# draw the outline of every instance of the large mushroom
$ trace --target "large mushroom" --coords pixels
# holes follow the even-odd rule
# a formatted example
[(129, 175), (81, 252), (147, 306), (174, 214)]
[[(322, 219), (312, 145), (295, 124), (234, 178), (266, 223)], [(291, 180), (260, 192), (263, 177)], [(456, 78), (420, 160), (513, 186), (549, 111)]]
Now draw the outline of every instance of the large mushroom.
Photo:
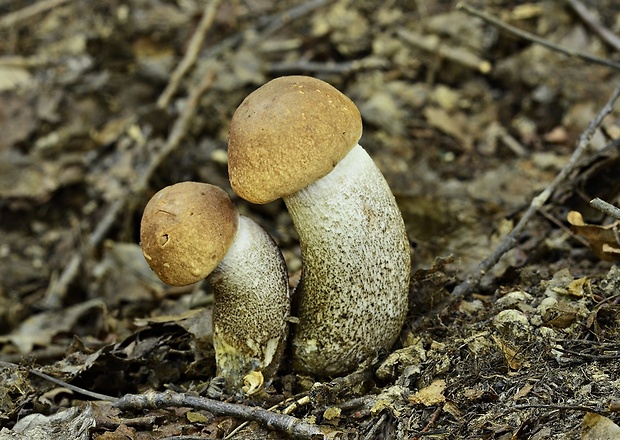
[(293, 298), (293, 315), (299, 318), (290, 335), (294, 367), (297, 371), (323, 376), (342, 374), (356, 368), (362, 360), (392, 346), (401, 330), (407, 314), (410, 271), (410, 250), (402, 216), (385, 179), (365, 150), (358, 144), (362, 131), (361, 115), (351, 100), (326, 82), (306, 76), (288, 76), (274, 79), (253, 92), (240, 104), (231, 121), (228, 152), (230, 181), (236, 193), (250, 202), (261, 204), (283, 198), (299, 236), (302, 258), (302, 275)]
[(183, 182), (163, 188), (153, 196), (144, 209), (140, 231), (140, 237), (143, 255), (158, 277), (167, 284), (178, 286), (189, 285), (207, 277), (213, 286), (215, 294), (213, 314), (213, 340), (216, 357), (217, 375), (226, 379), (227, 386), (234, 391), (240, 391), (246, 376), (253, 372), (259, 372), (267, 379), (277, 370), (284, 349), (288, 328), (290, 305), (287, 273), (281, 253), (271, 237), (258, 225), (247, 217), (241, 216), (226, 193), (216, 186), (195, 182)]

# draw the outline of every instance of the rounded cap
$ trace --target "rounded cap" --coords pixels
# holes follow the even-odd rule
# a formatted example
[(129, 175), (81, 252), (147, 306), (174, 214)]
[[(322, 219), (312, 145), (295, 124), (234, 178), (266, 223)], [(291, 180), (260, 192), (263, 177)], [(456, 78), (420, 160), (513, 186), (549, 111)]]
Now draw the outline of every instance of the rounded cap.
[(338, 163), (358, 142), (362, 133), (362, 124), (360, 112), (351, 100), (328, 83), (311, 77), (301, 76), (285, 76), (270, 81), (249, 95), (240, 105), (233, 116), (230, 127), (228, 153), (230, 182), (233, 188), (239, 196), (253, 203), (266, 203), (294, 193), (328, 174)]
[(141, 223), (140, 236), (143, 255), (152, 269), (162, 281), (170, 285), (181, 286), (191, 284), (204, 278), (210, 274), (224, 257), (235, 238), (238, 225), (238, 212), (229, 197), (222, 189), (209, 184), (194, 182), (182, 182), (165, 188), (156, 193), (147, 204), (144, 210)]

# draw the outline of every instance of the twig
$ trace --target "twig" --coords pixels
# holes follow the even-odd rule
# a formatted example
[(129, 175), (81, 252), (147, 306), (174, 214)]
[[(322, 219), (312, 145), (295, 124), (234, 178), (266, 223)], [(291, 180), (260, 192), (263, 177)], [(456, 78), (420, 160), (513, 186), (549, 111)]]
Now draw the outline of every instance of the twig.
[(213, 24), (221, 0), (212, 0), (205, 8), (203, 12), (202, 18), (197, 27), (190, 41), (186, 52), (183, 58), (172, 73), (169, 82), (157, 101), (158, 108), (165, 108), (178, 88), (181, 80), (186, 73), (195, 63), (206, 34)]
[(217, 44), (205, 50), (201, 57), (206, 58), (211, 58), (218, 55), (225, 50), (232, 48), (239, 44), (248, 34), (258, 34), (255, 41), (260, 41), (293, 21), (302, 17), (335, 1), (336, 0), (312, 0), (293, 7), (280, 13), (259, 19), (258, 23), (254, 26), (226, 37)]
[(589, 11), (583, 3), (578, 0), (565, 0), (566, 2), (588, 27), (601, 38), (601, 39), (615, 50), (620, 52), (620, 38), (617, 36), (607, 28), (602, 25), (593, 13)]
[(512, 410), (527, 409), (551, 409), (560, 410), (579, 411), (592, 412), (600, 414), (609, 414), (609, 412), (595, 407), (590, 407), (578, 405), (570, 405), (548, 404), (524, 404), (520, 405), (515, 405), (507, 410), (508, 411)]
[(458, 2), (457, 9), (463, 10), (469, 14), (477, 17), (507, 32), (517, 36), (523, 39), (540, 45), (549, 49), (563, 54), (570, 57), (576, 57), (594, 63), (620, 70), (620, 64), (611, 60), (603, 58), (579, 51), (574, 51), (555, 44), (547, 40), (525, 31), (510, 25), (487, 13), (479, 10), (464, 2)]
[(590, 201), (590, 205), (595, 208), (604, 213), (620, 221), (620, 208), (608, 203), (597, 197)]
[[(250, 421), (245, 421), (242, 423), (234, 429), (227, 435), (222, 439), (224, 440), (229, 440), (233, 438), (236, 434), (249, 425)], [(273, 411), (277, 409), (281, 404), (279, 403), (273, 406), (269, 408), (268, 407), (268, 411)]]
[(140, 193), (145, 189), (154, 173), (166, 157), (176, 149), (187, 132), (190, 123), (195, 114), (200, 99), (205, 92), (214, 83), (216, 75), (214, 71), (208, 71), (202, 78), (199, 84), (191, 91), (184, 108), (174, 124), (166, 142), (162, 149), (156, 153), (144, 171), (140, 174), (140, 178), (133, 189), (135, 193)]
[(175, 122), (166, 142), (161, 150), (150, 156), (150, 160), (146, 168), (139, 173), (139, 177), (132, 187), (132, 192), (125, 195), (109, 205), (104, 216), (98, 223), (89, 237), (85, 246), (77, 251), (63, 270), (59, 278), (54, 282), (50, 283), (44, 299), (44, 305), (48, 308), (58, 308), (61, 304), (68, 287), (77, 275), (84, 256), (90, 253), (94, 247), (99, 245), (128, 202), (130, 195), (139, 194), (145, 190), (153, 174), (166, 157), (178, 147), (185, 134), (198, 106), (200, 98), (215, 80), (215, 75), (212, 71), (203, 76), (201, 81), (190, 93), (185, 106)]
[(292, 62), (278, 62), (270, 63), (267, 68), (270, 73), (274, 74), (284, 74), (292, 72), (311, 72), (319, 74), (337, 74), (341, 75), (366, 69), (374, 69), (385, 68), (387, 64), (386, 60), (373, 57), (369, 57), (364, 59), (358, 60), (338, 62), (319, 62), (304, 60), (300, 60)]
[(504, 254), (515, 246), (518, 238), (530, 220), (547, 201), (556, 189), (577, 166), (579, 161), (589, 145), (590, 140), (606, 115), (612, 112), (614, 104), (620, 95), (620, 86), (613, 90), (611, 97), (605, 105), (580, 136), (575, 150), (567, 163), (551, 183), (537, 196), (531, 201), (530, 205), (515, 227), (504, 237), (492, 254), (480, 263), (473, 273), (453, 290), (451, 297), (447, 298), (448, 305), (467, 294), (477, 287), (484, 274), (488, 272), (499, 260)]
[(554, 346), (553, 350), (583, 358), (591, 360), (602, 361), (609, 361), (607, 360), (615, 361), (620, 360), (620, 353), (611, 354), (607, 355), (601, 355), (585, 353), (578, 351), (567, 349), (558, 346)]
[(54, 282), (50, 283), (42, 301), (41, 307), (52, 310), (60, 308), (63, 299), (67, 291), (69, 285), (77, 275), (83, 259), (84, 255), (90, 254), (94, 248), (101, 242), (114, 222), (119, 212), (124, 205), (124, 200), (120, 199), (115, 201), (107, 208), (106, 212), (93, 231), (89, 236), (83, 248), (74, 253), (68, 264), (66, 265), (59, 278)]
[(300, 398), (295, 400), (289, 405), (282, 410), (282, 413), (287, 415), (291, 414), (301, 407), (308, 405), (311, 403), (309, 395), (305, 395)]
[(364, 382), (370, 380), (373, 376), (373, 372), (371, 366), (371, 361), (365, 361), (357, 370), (345, 376), (336, 378), (329, 382), (322, 383), (318, 382), (313, 385), (308, 394), (313, 407), (318, 408), (331, 404), (339, 394), (346, 390), (349, 391), (355, 388)]
[(41, 13), (67, 2), (71, 0), (43, 0), (29, 6), (7, 14), (0, 18), (0, 29), (11, 27), (33, 16)]
[(278, 31), (293, 21), (298, 19), (330, 3), (334, 2), (334, 0), (310, 0), (295, 6), (283, 12), (278, 14), (274, 17), (269, 19), (266, 25), (261, 32), (261, 37), (264, 38)]
[(387, 412), (383, 412), (380, 417), (373, 425), (369, 431), (364, 437), (364, 440), (370, 440), (374, 439), (379, 438), (376, 434), (377, 434), (382, 425), (386, 422), (388, 416)]
[(443, 406), (439, 406), (431, 416), (429, 420), (425, 426), (417, 435), (412, 438), (412, 440), (419, 440), (420, 437), (425, 434), (429, 432), (431, 427), (434, 425), (441, 414), (443, 410)]
[[(79, 394), (92, 398), (99, 400), (106, 401), (114, 402), (118, 400), (117, 398), (94, 392), (81, 388), (58, 379), (39, 371), (35, 369), (28, 369), (29, 373), (35, 375)], [(0, 361), (0, 366), (4, 366), (10, 368), (20, 368), (20, 366), (9, 362)]]
[(401, 29), (396, 32), (400, 38), (409, 44), (425, 51), (436, 54), (451, 61), (455, 62), (466, 67), (477, 70), (484, 74), (488, 74), (492, 67), (490, 62), (479, 57), (477, 55), (462, 48), (455, 48), (441, 43), (439, 39), (433, 36), (428, 36), (407, 30)]
[(291, 416), (275, 413), (261, 408), (223, 402), (202, 397), (191, 396), (168, 391), (161, 393), (150, 391), (142, 395), (126, 395), (113, 404), (120, 409), (139, 411), (147, 409), (160, 409), (172, 407), (189, 407), (209, 411), (215, 415), (233, 417), (258, 422), (270, 428), (279, 430), (295, 438), (312, 440), (334, 438), (332, 437), (339, 432), (330, 428), (307, 423)]

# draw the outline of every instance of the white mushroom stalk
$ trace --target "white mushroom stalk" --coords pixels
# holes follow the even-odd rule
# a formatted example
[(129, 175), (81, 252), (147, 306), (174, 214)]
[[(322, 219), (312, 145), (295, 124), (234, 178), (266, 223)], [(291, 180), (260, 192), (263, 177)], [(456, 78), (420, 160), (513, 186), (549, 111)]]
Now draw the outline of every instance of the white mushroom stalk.
[(231, 124), (229, 140), (229, 174), (233, 189), (242, 197), (254, 203), (265, 203), (283, 197), (299, 236), (302, 255), (302, 275), (293, 297), (293, 313), (300, 321), (292, 328), (291, 345), (293, 366), (297, 371), (323, 376), (342, 374), (355, 369), (360, 362), (393, 345), (401, 330), (407, 314), (410, 271), (410, 251), (402, 216), (386, 181), (367, 153), (357, 143), (362, 133), (361, 116), (353, 102), (329, 84), (313, 78), (293, 75), (272, 80), (248, 96), (235, 112)]
[(375, 355), (378, 349), (392, 347), (405, 321), (408, 304), (408, 289), (411, 264), (409, 246), (402, 217), (386, 181), (364, 149), (357, 144), (330, 174), (292, 195), (283, 198), (299, 235), (302, 257), (302, 277), (295, 293), (295, 307), (292, 313), (300, 319), (291, 339), (294, 356), (294, 368), (300, 371), (334, 375), (356, 368), (363, 359)]
[(243, 378), (251, 371), (261, 371), (264, 377), (268, 379), (274, 375), (280, 363), (285, 344), (286, 334), (288, 330), (287, 321), (290, 309), (290, 299), (288, 295), (288, 277), (284, 261), (280, 252), (273, 240), (261, 227), (249, 218), (240, 215), (238, 232), (234, 241), (225, 256), (208, 278), (215, 290), (215, 300), (213, 314), (213, 339), (216, 356), (218, 376), (225, 377), (233, 387), (238, 388)]
[(284, 350), (288, 327), (287, 322), (290, 310), (290, 301), (286, 268), (281, 253), (269, 235), (252, 220), (239, 215), (228, 195), (222, 189), (204, 183), (184, 182), (163, 189), (154, 195), (145, 208), (142, 219), (140, 235), (143, 254), (152, 269), (166, 283), (179, 286), (191, 284), (207, 277), (213, 286), (215, 294), (213, 314), (213, 340), (216, 358), (217, 375), (226, 379), (226, 385), (231, 391), (240, 392), (248, 375), (258, 373), (260, 377), (268, 380), (277, 370)]

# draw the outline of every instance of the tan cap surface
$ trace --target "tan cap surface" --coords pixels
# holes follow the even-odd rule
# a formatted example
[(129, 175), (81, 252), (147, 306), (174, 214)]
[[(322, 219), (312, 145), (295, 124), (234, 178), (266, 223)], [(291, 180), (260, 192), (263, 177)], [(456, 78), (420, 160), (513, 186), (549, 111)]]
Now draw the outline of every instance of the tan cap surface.
[(195, 182), (182, 182), (165, 188), (156, 193), (146, 205), (141, 222), (140, 237), (143, 255), (157, 276), (167, 284), (179, 286), (191, 284), (208, 276), (224, 257), (235, 238), (238, 224), (238, 213), (228, 195), (221, 189), (212, 185)]
[(351, 100), (326, 82), (307, 76), (285, 76), (270, 81), (249, 95), (240, 105), (233, 116), (230, 127), (228, 153), (229, 165), (229, 177), (233, 188), (239, 196), (253, 203), (266, 203), (296, 192), (329, 173), (346, 154), (357, 144), (362, 132), (362, 123), (359, 111)]

